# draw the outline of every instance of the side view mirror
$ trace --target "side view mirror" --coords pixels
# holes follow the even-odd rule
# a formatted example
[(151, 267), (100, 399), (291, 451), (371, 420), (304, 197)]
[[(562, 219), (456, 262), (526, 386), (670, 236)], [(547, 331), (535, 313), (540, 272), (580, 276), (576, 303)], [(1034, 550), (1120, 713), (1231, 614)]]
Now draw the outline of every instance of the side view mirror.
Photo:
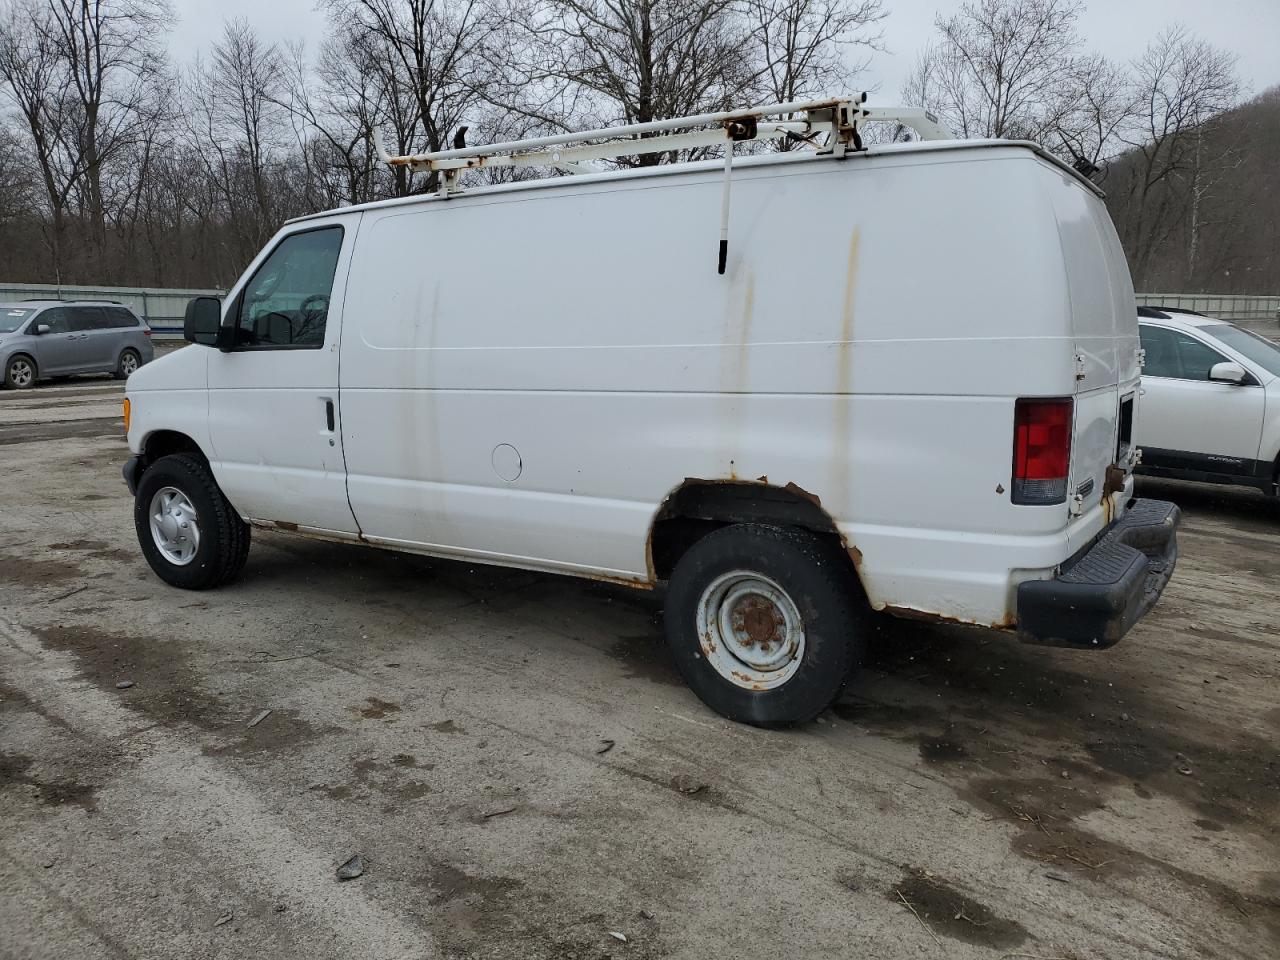
[(1209, 380), (1213, 382), (1224, 383), (1235, 385), (1242, 385), (1248, 377), (1248, 373), (1240, 364), (1233, 362), (1220, 362), (1213, 365), (1209, 372)]
[(44, 335), (49, 333), (51, 329), (50, 324), (41, 323), (36, 325), (33, 332), (38, 335)]
[(221, 322), (221, 301), (215, 297), (202, 296), (191, 299), (187, 306), (184, 318), (184, 339), (191, 343), (217, 347)]

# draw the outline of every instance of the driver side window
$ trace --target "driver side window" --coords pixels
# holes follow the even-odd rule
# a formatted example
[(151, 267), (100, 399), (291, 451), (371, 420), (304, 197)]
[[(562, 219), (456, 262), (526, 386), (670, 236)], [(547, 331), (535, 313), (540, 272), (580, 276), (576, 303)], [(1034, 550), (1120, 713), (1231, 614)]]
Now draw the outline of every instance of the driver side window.
[(247, 349), (317, 349), (323, 345), (333, 279), (343, 239), (343, 228), (334, 226), (292, 234), (279, 243), (245, 286), (240, 296), (236, 335), (236, 346)]

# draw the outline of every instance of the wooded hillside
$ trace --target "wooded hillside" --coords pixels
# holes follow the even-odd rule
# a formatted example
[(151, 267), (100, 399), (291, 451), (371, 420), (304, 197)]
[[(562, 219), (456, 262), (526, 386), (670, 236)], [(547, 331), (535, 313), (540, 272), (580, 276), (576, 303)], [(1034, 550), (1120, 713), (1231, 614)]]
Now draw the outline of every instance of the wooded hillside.
[(1280, 293), (1280, 87), (1275, 87), (1187, 133), (1177, 166), (1143, 192), (1144, 178), (1160, 176), (1140, 150), (1129, 151), (1112, 161), (1095, 179), (1108, 191), (1108, 204), (1129, 256), (1136, 286), (1143, 291), (1274, 295)]

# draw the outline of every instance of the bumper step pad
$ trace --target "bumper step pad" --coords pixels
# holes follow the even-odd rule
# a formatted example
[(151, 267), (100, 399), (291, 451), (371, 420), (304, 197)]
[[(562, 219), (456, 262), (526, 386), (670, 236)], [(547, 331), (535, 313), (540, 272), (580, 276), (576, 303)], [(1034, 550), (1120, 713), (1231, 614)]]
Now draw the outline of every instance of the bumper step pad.
[(1114, 645), (1153, 606), (1173, 573), (1177, 557), (1176, 531), (1182, 514), (1177, 506), (1167, 501), (1134, 500), (1125, 515), (1108, 527), (1092, 546), (1066, 564), (1055, 579), (1026, 581), (1018, 586), (1017, 602), (1019, 632), (1027, 641), (1099, 649)]

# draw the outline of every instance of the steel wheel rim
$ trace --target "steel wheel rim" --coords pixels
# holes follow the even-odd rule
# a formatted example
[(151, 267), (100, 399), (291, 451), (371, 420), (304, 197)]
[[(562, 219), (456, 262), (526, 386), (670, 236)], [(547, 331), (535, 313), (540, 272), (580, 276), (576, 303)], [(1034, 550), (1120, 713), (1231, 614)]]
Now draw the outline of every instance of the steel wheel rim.
[(165, 559), (176, 566), (185, 566), (193, 561), (199, 548), (200, 536), (197, 512), (187, 495), (176, 487), (166, 486), (157, 491), (152, 497), (149, 512), (149, 524), (155, 546)]
[(9, 369), (10, 378), (15, 387), (25, 387), (30, 385), (34, 372), (29, 361), (22, 359), (13, 361)]
[(703, 656), (724, 679), (743, 689), (757, 691), (773, 689), (787, 683), (799, 669), (805, 650), (804, 623), (795, 602), (777, 582), (756, 572), (736, 570), (719, 576), (706, 587), (698, 601), (696, 625)]
[(121, 366), (123, 372), (127, 377), (137, 370), (139, 364), (138, 359), (133, 353), (126, 353), (122, 359)]

